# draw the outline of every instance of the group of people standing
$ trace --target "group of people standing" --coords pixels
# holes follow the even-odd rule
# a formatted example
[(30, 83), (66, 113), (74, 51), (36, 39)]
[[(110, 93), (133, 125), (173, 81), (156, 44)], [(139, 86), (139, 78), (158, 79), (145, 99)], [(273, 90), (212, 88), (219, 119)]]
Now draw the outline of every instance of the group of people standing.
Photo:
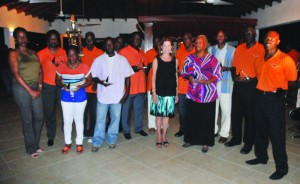
[[(145, 53), (141, 48), (142, 34), (138, 32), (131, 33), (130, 44), (121, 49), (122, 38), (113, 39), (109, 37), (104, 40), (104, 51), (95, 47), (95, 35), (91, 32), (86, 33), (85, 37), (86, 47), (81, 50), (76, 46), (70, 46), (64, 51), (60, 46), (60, 37), (58, 31), (50, 30), (46, 35), (47, 47), (36, 54), (27, 48), (28, 39), (26, 29), (18, 27), (13, 33), (17, 47), (9, 54), (11, 70), (14, 77), (13, 92), (15, 100), (21, 110), (26, 151), (35, 159), (43, 151), (39, 146), (39, 142), (43, 119), (47, 127), (48, 146), (53, 146), (56, 132), (56, 112), (57, 102), (61, 104), (63, 117), (63, 128), (65, 140), (65, 145), (62, 150), (64, 154), (70, 151), (72, 143), (71, 135), (73, 119), (76, 125), (76, 153), (82, 153), (84, 149), (82, 145), (83, 137), (91, 137), (92, 146), (91, 151), (97, 152), (105, 140), (110, 148), (115, 148), (117, 143), (120, 121), (125, 139), (131, 139), (130, 127), (131, 109), (134, 109), (134, 131), (142, 136), (148, 135), (143, 129), (143, 113), (146, 91), (148, 99), (148, 120), (149, 134), (157, 133), (156, 148), (169, 147), (167, 136), (167, 129), (169, 125), (169, 118), (175, 116), (175, 104), (178, 103), (180, 128), (174, 136), (179, 137), (184, 136), (183, 148), (195, 145), (202, 145), (202, 152), (206, 153), (211, 145), (213, 147), (215, 137), (220, 135), (218, 142), (228, 147), (239, 145), (243, 139), (244, 145), (240, 152), (248, 155), (254, 144), (256, 158), (245, 162), (251, 165), (266, 164), (268, 160), (267, 149), (270, 138), (277, 171), (271, 175), (270, 179), (279, 179), (288, 173), (287, 158), (285, 144), (285, 109), (284, 102), (285, 92), (288, 88), (288, 82), (297, 80), (297, 73), (294, 61), (288, 56), (277, 48), (280, 41), (278, 32), (270, 31), (265, 38), (264, 45), (257, 42), (255, 28), (249, 26), (245, 33), (246, 42), (235, 48), (226, 43), (226, 33), (221, 30), (216, 35), (217, 44), (210, 47), (206, 35), (200, 35), (195, 38), (189, 33), (183, 34), (183, 43), (178, 49), (175, 56), (173, 41), (168, 38), (155, 37), (153, 48)], [(218, 127), (219, 114), (221, 114), (221, 126)], [(228, 141), (231, 126), (232, 139)], [(111, 122), (107, 126), (107, 118)], [(84, 56), (79, 58), (81, 51)], [(242, 127), (244, 117), (244, 130)]]

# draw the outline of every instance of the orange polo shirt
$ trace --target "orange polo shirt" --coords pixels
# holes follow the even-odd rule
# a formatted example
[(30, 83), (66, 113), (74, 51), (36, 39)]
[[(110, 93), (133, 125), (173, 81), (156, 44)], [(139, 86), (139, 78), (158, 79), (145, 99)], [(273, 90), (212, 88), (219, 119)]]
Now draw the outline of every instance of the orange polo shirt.
[(244, 78), (247, 76), (251, 78), (253, 78), (257, 77), (261, 70), (263, 63), (261, 62), (261, 58), (263, 58), (265, 53), (265, 51), (263, 45), (257, 42), (251, 47), (249, 48), (246, 47), (246, 43), (241, 44), (237, 47), (234, 55), (233, 60), (232, 66), (237, 68), (236, 69), (236, 74), (240, 76), (240, 78)]
[[(153, 48), (149, 50), (148, 50), (145, 55), (146, 55), (147, 63), (147, 65), (153, 62), (153, 61), (157, 55), (157, 53), (155, 49)], [(153, 71), (152, 67), (151, 67), (148, 73), (147, 87), (147, 91), (151, 91), (152, 87), (152, 81)]]
[[(43, 82), (44, 82), (50, 85), (56, 85), (55, 81), (57, 66), (63, 63), (67, 62), (67, 57), (65, 49), (59, 48), (58, 51), (54, 54), (50, 51), (48, 47), (46, 47), (38, 52), (37, 54), (39, 58), (42, 67), (43, 73)], [(55, 63), (52, 63), (52, 61), (55, 56)]]
[[(88, 48), (83, 48), (83, 52), (84, 56), (81, 58), (83, 63), (87, 64), (90, 68), (92, 64), (94, 60), (94, 59), (103, 54), (104, 52), (103, 50), (99, 49), (94, 46), (95, 47), (91, 50), (87, 49)], [(86, 88), (86, 92), (89, 93), (96, 93), (96, 91), (93, 91), (92, 88), (93, 84), (87, 87)]]
[[(137, 66), (142, 67), (147, 65), (147, 62), (144, 51), (141, 49), (138, 51), (129, 45), (119, 51), (119, 54), (125, 57), (128, 61), (131, 66)], [(130, 89), (130, 95), (142, 93), (146, 93), (146, 79), (145, 74), (143, 70), (141, 70), (137, 72), (130, 76), (130, 84), (131, 82)]]
[[(176, 53), (176, 57), (178, 61), (178, 66), (179, 70), (177, 71), (181, 72), (184, 66), (184, 64), (188, 55), (193, 54), (195, 52), (195, 48), (194, 48), (190, 51), (189, 52), (187, 51), (185, 46), (183, 45), (181, 45), (177, 51)], [(179, 76), (178, 81), (178, 93), (182, 94), (186, 94), (187, 93), (189, 81), (186, 79)]]
[(260, 75), (258, 80), (257, 89), (264, 91), (270, 92), (274, 92), (275, 91), (279, 88), (283, 88), (281, 89), (286, 90), (288, 89), (288, 81), (295, 81), (297, 78), (297, 71), (295, 63), (291, 57), (284, 53), (279, 50), (278, 50), (274, 56), (269, 59), (265, 61), (264, 62), (264, 58), (260, 58), (264, 63), (261, 74)]

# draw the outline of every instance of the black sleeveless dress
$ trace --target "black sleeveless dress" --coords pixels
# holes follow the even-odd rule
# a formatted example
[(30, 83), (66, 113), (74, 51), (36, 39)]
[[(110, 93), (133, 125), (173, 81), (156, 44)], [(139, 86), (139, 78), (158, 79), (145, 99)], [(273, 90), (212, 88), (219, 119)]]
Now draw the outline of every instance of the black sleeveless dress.
[(177, 84), (176, 77), (177, 73), (176, 66), (176, 61), (174, 57), (170, 62), (167, 62), (163, 61), (159, 56), (157, 57), (158, 65), (156, 75), (156, 93), (158, 97), (158, 103), (156, 104), (155, 105), (151, 99), (150, 110), (150, 114), (155, 116), (168, 117), (173, 117), (175, 113), (175, 100)]

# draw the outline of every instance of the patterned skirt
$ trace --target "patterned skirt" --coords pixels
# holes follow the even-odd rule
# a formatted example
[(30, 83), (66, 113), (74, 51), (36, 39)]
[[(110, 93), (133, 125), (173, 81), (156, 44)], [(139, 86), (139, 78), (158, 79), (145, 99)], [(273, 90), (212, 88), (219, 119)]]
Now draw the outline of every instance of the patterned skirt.
[(151, 115), (163, 117), (174, 117), (175, 113), (175, 96), (159, 96), (158, 94), (158, 102), (156, 105), (153, 101), (152, 97), (151, 96), (150, 113)]

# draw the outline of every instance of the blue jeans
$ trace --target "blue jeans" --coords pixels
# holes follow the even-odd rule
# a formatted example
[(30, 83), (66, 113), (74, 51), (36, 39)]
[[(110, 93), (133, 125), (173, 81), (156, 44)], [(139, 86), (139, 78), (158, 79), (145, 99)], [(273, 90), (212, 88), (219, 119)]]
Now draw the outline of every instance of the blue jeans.
[(111, 121), (109, 127), (108, 126), (107, 138), (106, 142), (109, 144), (116, 144), (117, 142), (119, 128), (119, 124), (121, 115), (121, 104), (106, 104), (100, 103), (98, 100), (97, 105), (97, 117), (96, 124), (92, 141), (93, 146), (98, 147), (100, 147), (103, 143), (105, 139), (106, 118), (108, 110), (109, 110), (110, 116)]
[(145, 95), (143, 92), (142, 94), (138, 94), (130, 95), (129, 96), (125, 103), (122, 106), (122, 122), (123, 132), (124, 134), (129, 133), (130, 133), (130, 125), (131, 111), (132, 105), (133, 103), (134, 115), (134, 122), (135, 132), (140, 132), (143, 128), (143, 113), (144, 107)]
[[(43, 122), (43, 109), (42, 98), (40, 97), (36, 98), (38, 99), (33, 100), (30, 94), (21, 85), (14, 81), (12, 86), (14, 99), (18, 106), (21, 112), (22, 118), (22, 124), (25, 146), (26, 152), (29, 154), (35, 153), (39, 148), (40, 150), (39, 144), (41, 132), (41, 130)], [(37, 90), (38, 86), (37, 82), (36, 84), (28, 84), (29, 87), (34, 90)]]
[(179, 118), (180, 126), (179, 130), (182, 132), (185, 132), (186, 118), (187, 111), (186, 108), (187, 110), (186, 99), (186, 94), (179, 94)]

